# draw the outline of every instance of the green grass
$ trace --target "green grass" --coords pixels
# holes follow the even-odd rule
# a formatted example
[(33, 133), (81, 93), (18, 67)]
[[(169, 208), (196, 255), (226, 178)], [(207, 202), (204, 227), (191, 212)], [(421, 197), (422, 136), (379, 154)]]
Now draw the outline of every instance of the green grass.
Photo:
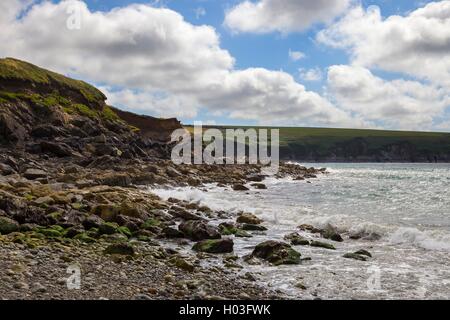
[(47, 85), (58, 84), (78, 92), (89, 102), (95, 103), (100, 101), (103, 102), (106, 98), (101, 91), (83, 81), (71, 79), (62, 75), (38, 67), (26, 62), (12, 58), (7, 58), (3, 59), (0, 59), (0, 79), (27, 81), (36, 84)]
[[(418, 150), (427, 150), (433, 152), (437, 152), (441, 151), (450, 152), (450, 133), (434, 132), (406, 131), (379, 130), (359, 129), (316, 128), (293, 127), (279, 127), (280, 133), (280, 147), (293, 148), (295, 149), (303, 147), (313, 148), (319, 153), (324, 153), (331, 148), (339, 144), (344, 144), (355, 139), (361, 138), (365, 140), (371, 149), (376, 149), (381, 148), (387, 145), (402, 142), (408, 142), (416, 146)], [(229, 126), (204, 126), (203, 129), (213, 128), (217, 128), (223, 131), (227, 129), (247, 129), (251, 128), (260, 129), (270, 129), (273, 127), (253, 127), (239, 126), (235, 127)], [(192, 133), (194, 127), (188, 125), (184, 127)]]

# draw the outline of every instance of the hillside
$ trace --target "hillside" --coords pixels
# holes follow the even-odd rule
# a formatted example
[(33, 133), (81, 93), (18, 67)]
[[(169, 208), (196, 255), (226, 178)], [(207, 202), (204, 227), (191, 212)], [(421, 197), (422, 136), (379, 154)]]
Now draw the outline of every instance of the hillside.
[[(401, 131), (373, 130), (349, 129), (317, 128), (304, 128), (280, 127), (280, 155), (282, 159), (316, 162), (450, 162), (450, 133)], [(215, 127), (224, 130), (232, 127), (220, 126)], [(192, 127), (187, 126), (188, 130), (192, 130)], [(210, 128), (206, 125), (204, 129)], [(244, 129), (248, 127), (238, 127)]]
[(13, 58), (0, 59), (0, 145), (13, 146), (31, 153), (45, 153), (49, 155), (61, 157), (73, 156), (82, 157), (96, 156), (137, 157), (146, 157), (155, 152), (154, 144), (167, 144), (172, 131), (181, 126), (176, 119), (159, 119), (147, 116), (141, 116), (119, 110), (106, 104), (106, 96), (96, 88), (82, 81), (72, 79)]

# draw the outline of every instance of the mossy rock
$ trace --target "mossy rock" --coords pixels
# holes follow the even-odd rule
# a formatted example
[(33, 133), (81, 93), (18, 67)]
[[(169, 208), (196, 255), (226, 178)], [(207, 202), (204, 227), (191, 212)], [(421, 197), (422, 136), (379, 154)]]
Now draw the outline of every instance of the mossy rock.
[(15, 220), (5, 217), (0, 217), (0, 234), (8, 234), (16, 231), (19, 229), (19, 225)]
[(197, 243), (191, 248), (195, 251), (196, 251), (208, 253), (229, 253), (233, 252), (233, 248), (234, 244), (232, 240), (230, 239), (211, 239), (209, 240), (204, 240)]
[(180, 257), (175, 257), (171, 259), (170, 262), (178, 268), (189, 272), (193, 272), (195, 270), (195, 266), (189, 262), (184, 259)]
[(259, 258), (268, 261), (274, 265), (291, 264), (299, 264), (301, 261), (301, 254), (295, 250), (291, 248), (289, 244), (283, 242), (273, 241), (265, 241), (265, 242), (258, 244), (255, 248), (251, 256)]
[(115, 233), (118, 231), (119, 225), (116, 223), (110, 222), (106, 222), (102, 224), (101, 224), (98, 229), (98, 233), (101, 235), (105, 234), (110, 235)]
[(310, 243), (309, 240), (306, 239), (296, 232), (289, 234), (284, 237), (285, 240), (290, 241), (291, 245), (302, 245), (302, 246), (311, 244)]
[(156, 219), (152, 218), (145, 221), (141, 226), (142, 229), (148, 229), (152, 230), (153, 228), (161, 225), (161, 221), (160, 221)]
[(311, 241), (310, 244), (310, 246), (315, 247), (319, 247), (331, 250), (336, 250), (336, 248), (331, 244), (323, 242), (317, 241)]
[(105, 254), (116, 255), (125, 255), (132, 256), (136, 253), (135, 252), (134, 248), (129, 244), (125, 243), (119, 243), (115, 244), (112, 244), (107, 247), (104, 251)]
[(126, 236), (129, 238), (132, 237), (132, 233), (131, 232), (127, 227), (123, 226), (122, 226), (117, 229), (117, 232)]
[(252, 237), (252, 235), (245, 231), (235, 226), (234, 224), (230, 223), (223, 223), (219, 225), (219, 230), (221, 234), (227, 236), (231, 235), (235, 235), (237, 237), (248, 237), (246, 238)]
[(78, 240), (85, 243), (92, 243), (96, 242), (96, 239), (90, 236), (85, 232), (77, 235), (72, 239), (77, 240)]
[(41, 234), (48, 238), (55, 238), (62, 237), (62, 232), (56, 229), (50, 228), (40, 228), (36, 231)]

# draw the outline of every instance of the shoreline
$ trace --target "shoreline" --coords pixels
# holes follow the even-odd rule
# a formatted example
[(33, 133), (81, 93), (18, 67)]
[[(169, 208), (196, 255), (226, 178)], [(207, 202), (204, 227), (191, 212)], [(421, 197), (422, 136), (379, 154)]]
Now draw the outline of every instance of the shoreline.
[[(211, 253), (191, 250), (192, 242), (233, 240), (237, 232), (250, 237), (253, 230), (245, 231), (237, 228), (243, 224), (235, 224), (236, 217), (229, 213), (217, 211), (174, 199), (163, 200), (145, 189), (150, 185), (172, 187), (189, 185), (197, 187), (210, 183), (229, 186), (239, 192), (245, 192), (244, 184), (249, 183), (256, 189), (265, 187), (259, 166), (174, 166), (168, 161), (147, 162), (143, 161), (118, 161), (113, 170), (101, 164), (85, 168), (78, 167), (72, 159), (61, 160), (49, 159), (29, 155), (27, 160), (5, 149), (3, 160), (20, 159), (36, 168), (0, 176), (0, 192), (2, 196), (0, 216), (0, 251), (3, 258), (0, 267), (6, 271), (0, 282), (0, 298), (5, 299), (279, 299), (286, 298), (283, 294), (258, 285), (257, 276), (250, 274), (236, 275), (235, 270), (242, 268), (235, 262), (238, 257), (228, 250), (224, 253)], [(299, 180), (312, 178), (325, 171), (283, 163), (278, 177), (293, 175)], [(67, 268), (74, 265), (80, 265), (82, 290), (70, 290), (66, 289), (68, 277)], [(220, 256), (223, 262), (210, 266), (202, 266), (202, 260), (209, 256)], [(199, 224), (200, 231), (180, 230), (180, 224), (194, 222)], [(219, 218), (228, 220), (230, 225), (220, 229), (208, 223)], [(120, 248), (112, 254), (105, 253), (108, 247), (112, 247), (123, 243), (125, 248)], [(246, 228), (263, 229), (256, 220), (253, 228), (248, 222)]]

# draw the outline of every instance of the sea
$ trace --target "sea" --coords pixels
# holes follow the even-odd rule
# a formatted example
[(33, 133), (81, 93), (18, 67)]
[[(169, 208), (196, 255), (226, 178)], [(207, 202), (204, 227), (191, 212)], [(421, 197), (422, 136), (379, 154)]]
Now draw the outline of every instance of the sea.
[[(210, 185), (201, 188), (183, 187), (172, 189), (152, 189), (151, 191), (166, 199), (172, 197), (209, 206), (215, 210), (225, 210), (237, 215), (240, 211), (251, 212), (263, 219), (268, 231), (256, 234), (251, 238), (234, 238), (234, 253), (241, 257), (251, 253), (255, 245), (266, 240), (284, 241), (284, 235), (297, 231), (306, 238), (332, 243), (337, 250), (330, 250), (307, 246), (293, 246), (307, 259), (298, 265), (271, 266), (267, 265), (251, 265), (238, 261), (245, 268), (233, 272), (244, 274), (250, 272), (256, 275), (259, 283), (294, 299), (450, 299), (450, 164), (399, 164), (385, 163), (375, 164), (335, 163), (323, 164), (301, 163), (301, 165), (327, 168), (327, 173), (305, 181), (295, 181), (291, 178), (277, 179), (269, 177), (263, 182), (268, 186), (267, 190), (234, 191), (229, 188)], [(317, 235), (298, 230), (300, 224), (310, 224), (321, 229), (331, 224), (342, 234), (344, 242), (336, 242), (322, 239)], [(368, 250), (372, 256), (367, 262), (344, 258), (343, 254), (354, 252), (361, 249)], [(362, 239), (349, 239), (354, 234), (364, 235)], [(223, 221), (211, 221), (216, 224)]]

